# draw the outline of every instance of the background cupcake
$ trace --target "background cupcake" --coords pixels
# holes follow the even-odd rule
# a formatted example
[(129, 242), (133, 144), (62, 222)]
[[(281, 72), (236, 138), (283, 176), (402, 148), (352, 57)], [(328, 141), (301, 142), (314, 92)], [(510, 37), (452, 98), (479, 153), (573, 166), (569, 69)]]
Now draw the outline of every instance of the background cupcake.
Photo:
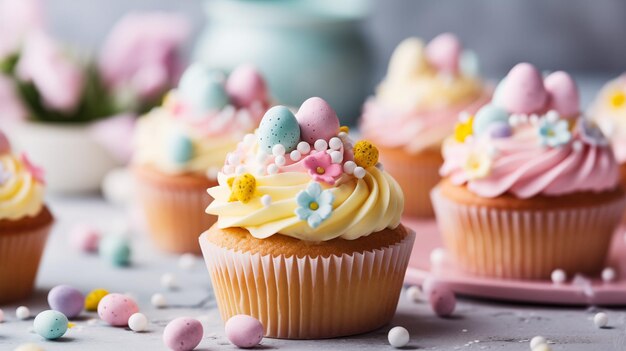
[(212, 280), (223, 321), (236, 314), (252, 315), (264, 324), (266, 336), (299, 339), (333, 337), (367, 332), (388, 323), (395, 311), (414, 238), (400, 223), (403, 206), (403, 197), (400, 187), (391, 176), (380, 168), (377, 148), (366, 140), (353, 144), (332, 108), (321, 98), (311, 98), (304, 102), (295, 116), (284, 105), (269, 109), (255, 134), (248, 134), (229, 157), (218, 177), (219, 185), (208, 190), (215, 199), (207, 209), (208, 214), (218, 215), (218, 222), (199, 239)]
[(553, 270), (562, 269), (569, 273), (593, 274), (602, 269), (610, 242), (625, 205), (624, 194), (618, 182), (618, 166), (607, 140), (595, 125), (580, 115), (577, 86), (566, 72), (554, 72), (543, 78), (536, 68), (523, 62), (514, 67), (497, 88), (492, 102), (480, 109), (475, 116), (462, 116), (453, 136), (447, 139), (443, 148), (444, 164), (440, 172), (444, 178), (432, 194), (437, 220), (447, 248), (460, 268), (475, 274), (504, 278), (531, 279), (548, 278)]
[(361, 126), (364, 137), (377, 143), (381, 149), (381, 155), (387, 169), (398, 181), (405, 193), (406, 201), (405, 215), (428, 218), (433, 215), (429, 193), (439, 180), (438, 170), (442, 163), (440, 148), (443, 141), (453, 130), (458, 114), (462, 111), (474, 112), (490, 99), (491, 90), (478, 76), (478, 63), (475, 53), (468, 51), (463, 51), (460, 42), (453, 34), (446, 33), (438, 36), (425, 46), (420, 39), (410, 38), (403, 41), (395, 50), (390, 60), (387, 75), (377, 89), (376, 96), (371, 98), (365, 103)]
[(188, 68), (182, 77), (178, 88), (169, 93), (162, 107), (153, 110), (138, 122), (135, 141), (134, 170), (137, 179), (138, 197), (145, 213), (148, 227), (156, 244), (162, 249), (172, 252), (200, 252), (197, 236), (213, 224), (215, 217), (205, 215), (204, 210), (211, 200), (205, 190), (217, 184), (216, 177), (228, 152), (234, 149), (242, 136), (256, 128), (269, 104), (268, 94), (264, 80), (252, 66), (240, 66), (226, 79), (221, 72), (209, 69), (199, 63)]
[(13, 154), (7, 138), (0, 129), (0, 283), (0, 304), (24, 298), (32, 292), (40, 261), (53, 220), (52, 215), (44, 204), (44, 188), (43, 171), (31, 163), (25, 154)]

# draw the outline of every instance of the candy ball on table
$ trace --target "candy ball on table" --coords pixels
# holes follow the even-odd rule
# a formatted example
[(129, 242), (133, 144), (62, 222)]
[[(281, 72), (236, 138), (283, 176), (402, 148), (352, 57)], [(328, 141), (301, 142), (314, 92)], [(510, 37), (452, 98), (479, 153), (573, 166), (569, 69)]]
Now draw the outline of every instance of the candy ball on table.
[(232, 317), (226, 322), (225, 331), (227, 337), (231, 343), (240, 348), (250, 348), (259, 344), (263, 338), (264, 334), (264, 328), (261, 322), (255, 318), (248, 315), (239, 314)]
[(33, 343), (26, 343), (28, 344), (24, 344), (20, 345), (15, 349), (12, 351), (44, 351), (44, 349), (38, 345)]
[(407, 329), (403, 327), (398, 326), (391, 329), (388, 333), (388, 340), (391, 346), (396, 348), (400, 348), (404, 347), (409, 343), (410, 339), (410, 335)]
[(339, 133), (340, 124), (336, 113), (326, 101), (318, 97), (313, 97), (306, 100), (300, 107), (295, 116), (300, 127), (301, 139), (313, 145), (319, 138), (327, 141)]
[(53, 340), (62, 337), (66, 332), (68, 328), (68, 319), (62, 312), (51, 310), (47, 310), (38, 314), (35, 319), (33, 325), (35, 332), (46, 339)]
[(107, 290), (103, 289), (94, 289), (87, 294), (85, 298), (85, 309), (88, 311), (97, 311), (98, 305), (101, 300), (104, 296), (108, 295), (109, 293)]
[(423, 290), (435, 314), (440, 317), (449, 317), (454, 312), (456, 305), (456, 298), (454, 292), (446, 285), (433, 280), (424, 283)]
[(251, 105), (255, 102), (263, 102), (267, 100), (268, 96), (266, 84), (262, 76), (254, 66), (250, 65), (241, 65), (236, 68), (229, 76), (226, 82), (225, 87), (227, 93), (234, 105), (238, 107), (247, 107)]
[(127, 326), (130, 317), (135, 313), (139, 312), (139, 308), (134, 300), (128, 296), (123, 294), (113, 293), (105, 296), (98, 305), (98, 314), (100, 318), (112, 326), (123, 327)]
[(109, 235), (102, 238), (99, 249), (100, 256), (115, 266), (126, 266), (130, 264), (131, 252), (130, 243), (128, 238), (122, 235)]
[(98, 246), (100, 239), (101, 235), (100, 231), (96, 228), (85, 224), (76, 224), (72, 229), (70, 236), (70, 242), (73, 247), (77, 250), (90, 253), (98, 251)]
[(50, 290), (47, 297), (48, 303), (51, 309), (62, 313), (69, 318), (73, 318), (79, 315), (82, 311), (84, 307), (85, 298), (83, 294), (77, 289), (67, 285), (59, 285)]
[(185, 317), (181, 317), (173, 320), (165, 327), (163, 334), (163, 341), (168, 348), (175, 351), (190, 351), (196, 348), (201, 341), (204, 333), (202, 324), (196, 319)]
[(147, 318), (144, 314), (140, 313), (135, 313), (129, 318), (128, 323), (128, 325), (131, 330), (135, 332), (142, 332), (146, 330), (148, 326), (149, 322)]

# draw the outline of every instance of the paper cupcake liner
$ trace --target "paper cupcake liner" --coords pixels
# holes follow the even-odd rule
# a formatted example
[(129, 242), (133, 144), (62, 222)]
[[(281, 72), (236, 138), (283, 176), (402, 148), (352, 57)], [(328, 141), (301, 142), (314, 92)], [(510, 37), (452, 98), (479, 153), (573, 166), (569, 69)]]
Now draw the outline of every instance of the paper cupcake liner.
[(138, 199), (144, 214), (150, 235), (157, 246), (164, 251), (175, 253), (201, 253), (198, 243), (198, 238), (200, 234), (212, 226), (218, 218), (204, 212), (211, 201), (205, 187), (170, 187), (149, 182), (144, 182), (139, 179), (136, 183)]
[(50, 224), (39, 228), (27, 231), (21, 231), (14, 233), (0, 233), (0, 305), (13, 301), (19, 300), (27, 297), (32, 293), (40, 262), (45, 246), (51, 226)]
[(211, 277), (220, 313), (224, 321), (237, 314), (247, 314), (259, 319), (265, 328), (266, 337), (293, 339), (312, 339), (327, 338), (364, 333), (378, 328), (388, 323), (394, 315), (415, 236), (412, 232), (401, 241), (391, 246), (367, 252), (325, 257), (289, 257), (254, 254), (218, 247), (202, 235), (201, 242), (202, 250)]
[(566, 208), (557, 208), (549, 210), (522, 210), (494, 208), (483, 206), (458, 204), (444, 197), (437, 188), (432, 191), (432, 196), (438, 223), (446, 247), (458, 268), (476, 275), (513, 279), (548, 279), (554, 269), (564, 269), (569, 275), (577, 273), (590, 274), (596, 273), (603, 268), (613, 234), (619, 223), (626, 204), (625, 200), (621, 199), (597, 206)]

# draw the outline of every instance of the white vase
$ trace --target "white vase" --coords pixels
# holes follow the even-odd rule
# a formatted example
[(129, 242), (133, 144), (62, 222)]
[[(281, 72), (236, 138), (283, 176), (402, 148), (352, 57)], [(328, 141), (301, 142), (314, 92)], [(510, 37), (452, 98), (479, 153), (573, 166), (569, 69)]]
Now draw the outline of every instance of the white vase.
[(33, 163), (45, 169), (45, 177), (48, 190), (53, 193), (68, 195), (98, 191), (107, 172), (121, 165), (108, 151), (96, 141), (90, 132), (91, 124), (79, 125), (67, 125), (55, 123), (47, 123), (26, 121), (11, 125), (7, 131), (14, 149), (26, 152)]

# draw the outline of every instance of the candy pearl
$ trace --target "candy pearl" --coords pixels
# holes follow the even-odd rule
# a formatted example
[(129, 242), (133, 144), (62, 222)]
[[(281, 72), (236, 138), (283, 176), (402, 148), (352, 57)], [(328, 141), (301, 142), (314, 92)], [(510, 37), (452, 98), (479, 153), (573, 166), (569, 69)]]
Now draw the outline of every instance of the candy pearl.
[(555, 269), (551, 274), (551, 279), (554, 284), (562, 284), (567, 280), (567, 276), (565, 271), (561, 269)]
[(354, 176), (359, 179), (361, 179), (365, 176), (366, 172), (364, 168), (362, 167), (356, 167), (353, 172)]
[(274, 163), (278, 166), (284, 166), (286, 164), (286, 160), (284, 156), (276, 156), (274, 160)]
[(62, 337), (66, 332), (68, 328), (68, 319), (62, 312), (51, 310), (41, 312), (37, 315), (33, 323), (34, 331), (39, 335), (46, 339), (53, 340)]
[(51, 289), (48, 294), (47, 299), (49, 305), (52, 310), (59, 311), (69, 318), (73, 318), (79, 315), (84, 308), (85, 296), (79, 291), (77, 289), (67, 285), (60, 285)]
[(236, 165), (240, 163), (240, 158), (238, 154), (236, 153), (229, 153), (227, 157), (227, 160), (228, 164), (232, 165)]
[(330, 154), (331, 159), (332, 163), (334, 163), (338, 164), (342, 162), (343, 158), (343, 153), (339, 151), (332, 151)]
[(278, 166), (274, 164), (271, 164), (267, 166), (267, 173), (271, 175), (277, 174), (278, 172)]
[(534, 336), (530, 341), (530, 349), (533, 350), (538, 346), (543, 344), (547, 344), (547, 340), (542, 336)]
[(330, 139), (329, 144), (330, 148), (334, 150), (340, 150), (343, 145), (343, 144), (340, 138), (336, 137), (334, 137)]
[(539, 344), (539, 345), (532, 349), (532, 351), (550, 351), (552, 350), (549, 345), (545, 344)]
[(244, 145), (249, 146), (251, 146), (256, 140), (256, 135), (251, 133), (249, 133), (244, 136), (243, 141)]
[(170, 273), (166, 273), (161, 276), (160, 280), (161, 286), (167, 289), (172, 290), (176, 289), (178, 286), (177, 280), (175, 276)]
[(408, 331), (405, 327), (396, 326), (391, 329), (388, 333), (388, 340), (390, 345), (395, 348), (400, 348), (404, 347), (408, 344), (410, 340), (410, 336)]
[(168, 151), (169, 159), (173, 162), (179, 164), (183, 164), (189, 161), (193, 156), (193, 143), (190, 138), (184, 135), (180, 134), (175, 134), (170, 137), (168, 145)]
[(84, 252), (93, 252), (97, 251), (101, 235), (100, 231), (96, 228), (85, 224), (78, 224), (71, 229), (70, 236), (70, 242), (73, 247), (78, 250)]
[(295, 161), (299, 161), (301, 159), (302, 155), (298, 150), (293, 150), (290, 154), (290, 159), (295, 162)]
[(266, 194), (261, 197), (261, 203), (266, 207), (270, 206), (272, 201), (272, 197), (270, 195)]
[(130, 264), (131, 250), (128, 238), (122, 235), (107, 235), (102, 240), (99, 248), (99, 252), (101, 256), (115, 266), (126, 266)]
[(285, 151), (285, 147), (281, 144), (276, 144), (272, 149), (272, 154), (275, 156), (281, 156), (285, 155), (286, 149)]
[(22, 344), (20, 345), (15, 349), (12, 351), (43, 351), (45, 350), (36, 344), (30, 343), (26, 343), (28, 344)]
[(431, 290), (428, 296), (428, 299), (431, 306), (436, 315), (440, 317), (449, 317), (454, 312), (456, 305), (456, 298), (454, 293), (447, 286), (443, 285), (438, 285)]
[(326, 101), (318, 97), (313, 97), (306, 100), (300, 107), (296, 114), (296, 118), (300, 127), (302, 140), (307, 142), (312, 143), (319, 139), (328, 140), (338, 134), (340, 126), (339, 120), (335, 112)]
[(251, 65), (240, 65), (232, 71), (227, 80), (225, 85), (225, 89), (232, 102), (236, 105), (242, 107), (247, 107), (251, 105), (255, 102), (261, 101), (263, 102), (267, 100), (267, 88), (264, 79), (255, 67)]
[(130, 316), (135, 313), (139, 312), (139, 309), (135, 301), (130, 297), (126, 295), (115, 293), (113, 293), (103, 297), (98, 306), (98, 313), (99, 317), (110, 325), (120, 327), (127, 326)]
[(108, 290), (102, 289), (94, 289), (87, 294), (85, 298), (84, 304), (87, 311), (97, 311), (97, 308), (99, 303), (103, 297), (109, 294)]
[(455, 35), (450, 33), (443, 33), (431, 40), (426, 47), (425, 51), (428, 62), (442, 72), (450, 74), (457, 74), (459, 67), (459, 62), (462, 49), (461, 43)]
[(345, 173), (349, 174), (353, 174), (353, 173), (356, 168), (357, 167), (355, 162), (351, 161), (347, 161), (346, 163), (345, 161), (343, 168)]
[(187, 271), (191, 270), (195, 267), (197, 260), (195, 256), (193, 254), (189, 253), (184, 253), (186, 254), (182, 254), (179, 258), (178, 263), (179, 268), (180, 268)]
[(135, 314), (131, 315), (128, 321), (128, 325), (131, 330), (135, 332), (142, 332), (146, 330), (148, 326), (149, 322), (147, 318), (144, 314), (140, 313), (133, 313)]
[(257, 162), (262, 163), (267, 159), (268, 155), (264, 152), (260, 150), (256, 155), (255, 157)]
[(576, 140), (572, 143), (572, 147), (574, 151), (578, 152), (582, 151), (583, 147), (582, 141)]
[(603, 328), (607, 326), (608, 324), (608, 316), (607, 314), (603, 312), (599, 312), (594, 316), (593, 321), (594, 325), (598, 328)]
[(204, 333), (202, 324), (196, 319), (184, 317), (180, 317), (175, 319), (168, 323), (163, 332), (163, 341), (168, 348), (175, 351), (190, 351), (197, 347), (200, 343)]
[(609, 267), (605, 267), (607, 268), (604, 268), (601, 274), (602, 280), (606, 283), (614, 281), (616, 278), (616, 272), (613, 268)]
[(28, 307), (24, 306), (20, 306), (16, 308), (16, 313), (15, 311), (16, 317), (17, 319), (22, 320), (28, 319), (30, 316), (30, 311)]
[(237, 175), (241, 175), (248, 172), (246, 166), (242, 165), (238, 165), (235, 169), (235, 174)]
[(533, 66), (527, 63), (520, 63), (511, 69), (506, 77), (506, 81), (501, 94), (503, 107), (509, 112), (514, 113), (530, 114), (539, 112), (545, 108), (548, 96), (543, 84), (543, 80), (540, 72)]
[(552, 123), (556, 123), (559, 119), (560, 115), (554, 110), (550, 110), (545, 116), (548, 121)]
[(407, 288), (406, 292), (406, 296), (409, 302), (418, 302), (420, 301), (421, 291), (419, 287), (415, 286), (411, 286)]
[(305, 155), (309, 153), (311, 151), (311, 147), (310, 144), (304, 141), (301, 141), (297, 146), (297, 150), (301, 155)]
[(232, 317), (225, 323), (225, 333), (229, 341), (236, 346), (240, 348), (251, 348), (257, 346), (263, 338), (264, 334), (264, 328), (260, 321), (253, 317), (241, 314)]
[(3, 323), (4, 321), (4, 313), (2, 309), (0, 309), (0, 323)]
[(580, 99), (578, 90), (576, 84), (570, 75), (562, 71), (557, 71), (548, 75), (544, 80), (544, 85), (549, 97), (549, 108), (553, 109), (563, 116), (568, 117), (576, 117), (580, 112)]
[(163, 308), (167, 306), (167, 301), (164, 295), (163, 295), (159, 293), (156, 293), (151, 296), (151, 303), (154, 307), (159, 308)]
[(328, 145), (326, 141), (322, 139), (319, 139), (315, 141), (314, 146), (315, 150), (318, 151), (324, 151), (327, 149)]

